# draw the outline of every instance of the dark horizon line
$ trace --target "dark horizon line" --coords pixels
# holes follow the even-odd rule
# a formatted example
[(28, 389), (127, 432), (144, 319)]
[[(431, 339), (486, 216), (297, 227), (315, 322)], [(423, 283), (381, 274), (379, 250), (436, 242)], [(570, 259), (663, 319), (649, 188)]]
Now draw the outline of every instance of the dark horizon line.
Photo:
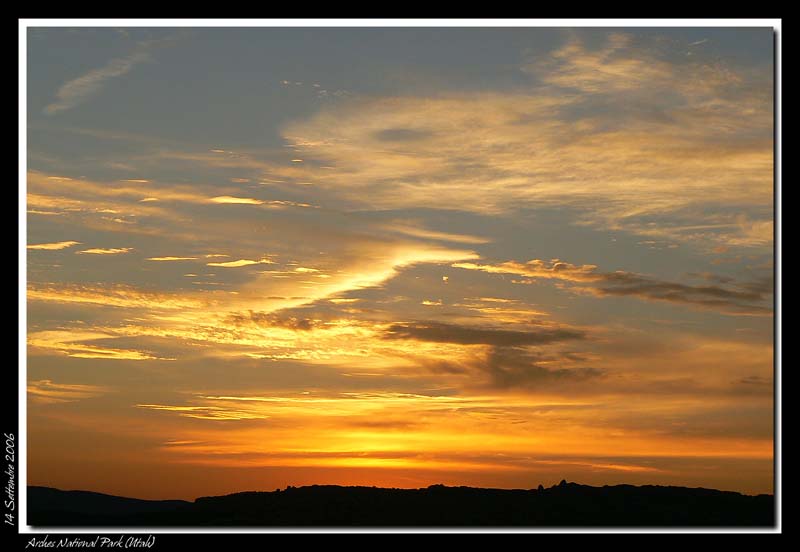
[(541, 484), (535, 487), (526, 488), (522, 487), (481, 487), (466, 485), (448, 485), (441, 483), (436, 483), (420, 487), (388, 487), (372, 485), (347, 485), (320, 483), (316, 483), (304, 485), (290, 485), (272, 490), (260, 489), (251, 489), (235, 491), (221, 494), (209, 494), (197, 496), (193, 499), (171, 498), (142, 498), (134, 496), (113, 494), (106, 492), (83, 489), (67, 489), (46, 485), (40, 485), (26, 484), (27, 489), (46, 489), (69, 493), (88, 493), (110, 497), (153, 502), (182, 502), (193, 503), (200, 499), (226, 497), (243, 494), (266, 493), (277, 493), (292, 490), (314, 488), (371, 489), (397, 491), (420, 491), (440, 488), (491, 491), (525, 492), (558, 488), (566, 485), (573, 486), (587, 487), (596, 489), (621, 487), (646, 488), (664, 488), (711, 491), (736, 494), (743, 496), (754, 497), (766, 496), (774, 497), (776, 493), (747, 493), (742, 491), (700, 486), (666, 485), (647, 483), (637, 485), (628, 483), (592, 485), (562, 479), (560, 483), (547, 487)]
[(563, 481), (546, 489), (542, 484), (534, 489), (494, 489), (432, 485), (425, 488), (409, 489), (330, 485), (291, 486), (273, 491), (247, 491), (221, 496), (200, 497), (191, 502), (183, 500), (142, 500), (87, 491), (67, 491), (46, 487), (28, 486), (28, 524), (37, 527), (224, 527), (467, 527), (649, 527), (770, 527), (775, 523), (775, 495), (748, 496), (734, 491), (654, 485), (619, 485), (596, 487)]

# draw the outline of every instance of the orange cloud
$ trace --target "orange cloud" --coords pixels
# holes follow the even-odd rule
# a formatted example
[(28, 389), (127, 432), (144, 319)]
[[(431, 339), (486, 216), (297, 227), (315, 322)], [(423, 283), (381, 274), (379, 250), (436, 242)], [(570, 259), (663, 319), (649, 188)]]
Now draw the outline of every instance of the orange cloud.
[(74, 241), (62, 241), (64, 242), (45, 243), (39, 244), (35, 244), (27, 245), (27, 249), (38, 250), (59, 250), (64, 249), (75, 246), (80, 244), (80, 242)]

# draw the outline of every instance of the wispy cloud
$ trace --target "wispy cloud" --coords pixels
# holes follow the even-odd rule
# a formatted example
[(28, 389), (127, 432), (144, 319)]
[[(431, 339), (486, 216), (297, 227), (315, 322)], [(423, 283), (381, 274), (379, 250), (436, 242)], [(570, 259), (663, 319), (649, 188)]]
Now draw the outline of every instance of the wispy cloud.
[(209, 420), (226, 420), (230, 421), (260, 419), (267, 417), (262, 415), (252, 413), (245, 410), (241, 410), (212, 406), (182, 406), (151, 404), (137, 404), (136, 406), (141, 408), (175, 413), (181, 416), (186, 417)]
[(116, 336), (112, 334), (93, 331), (76, 331), (46, 330), (28, 334), (28, 342), (29, 346), (36, 349), (45, 354), (59, 354), (75, 358), (117, 360), (172, 360), (155, 356), (146, 351), (135, 349), (127, 349), (107, 347), (103, 345)]
[(59, 250), (68, 248), (79, 244), (82, 242), (72, 241), (62, 241), (64, 242), (45, 243), (39, 244), (35, 244), (27, 245), (27, 249), (38, 250)]
[[(446, 194), (451, 208), (489, 214), (556, 205), (578, 224), (651, 236), (681, 244), (733, 245), (768, 248), (771, 244), (770, 217), (773, 184), (771, 76), (761, 69), (745, 68), (702, 58), (676, 61), (677, 51), (666, 51), (633, 35), (613, 33), (598, 50), (576, 38), (546, 56), (540, 56), (520, 68), (536, 80), (534, 87), (495, 91), (356, 98), (347, 106), (328, 106), (312, 116), (286, 124), (283, 136), (305, 162), (269, 170), (270, 175), (294, 182), (311, 181), (317, 187), (373, 208), (388, 209), (430, 207)], [(740, 224), (737, 213), (745, 212), (753, 224)], [(337, 170), (318, 170), (322, 162)]]
[(534, 331), (524, 331), (488, 328), (478, 328), (438, 322), (426, 321), (424, 322), (400, 323), (390, 325), (384, 336), (387, 339), (404, 339), (463, 344), (482, 344), (504, 346), (538, 345), (574, 339), (581, 339), (585, 337), (584, 332), (568, 328), (541, 328)]
[(48, 379), (29, 381), (27, 388), (29, 398), (41, 403), (57, 403), (70, 402), (93, 397), (100, 395), (108, 391), (106, 387), (94, 385), (82, 384), (70, 384), (56, 383)]
[[(227, 188), (225, 195), (209, 195), (222, 190), (206, 186), (181, 184), (172, 184), (162, 185), (156, 190), (150, 187), (149, 182), (139, 181), (118, 181), (123, 183), (73, 178), (49, 175), (32, 170), (28, 174), (28, 206), (53, 210), (91, 210), (99, 212), (95, 206), (102, 202), (103, 208), (118, 211), (124, 210), (132, 214), (146, 213), (155, 214), (160, 208), (149, 204), (162, 202), (175, 205), (188, 204), (237, 204), (259, 206), (270, 209), (301, 208), (318, 208), (309, 203), (273, 199), (259, 199), (234, 195), (239, 191), (235, 187)], [(170, 157), (166, 153), (162, 157)]]
[[(719, 284), (693, 285), (659, 279), (627, 271), (600, 272), (595, 265), (576, 265), (556, 259), (549, 262), (536, 259), (524, 263), (510, 261), (494, 265), (478, 264), (469, 262), (455, 263), (452, 267), (491, 273), (511, 274), (534, 279), (552, 279), (579, 285), (568, 287), (570, 291), (598, 296), (632, 296), (640, 299), (683, 304), (703, 309), (717, 310), (725, 314), (767, 316), (772, 314), (771, 308), (760, 304), (772, 294), (771, 280), (758, 281), (735, 284), (725, 281), (725, 285)], [(518, 283), (531, 283), (528, 279)]]
[(149, 48), (141, 45), (134, 51), (126, 57), (112, 59), (102, 67), (94, 69), (85, 74), (64, 83), (55, 94), (55, 101), (44, 108), (44, 113), (50, 115), (74, 108), (102, 90), (108, 80), (126, 75), (137, 65), (150, 59)]
[(239, 267), (252, 265), (259, 264), (275, 264), (267, 258), (263, 258), (257, 261), (255, 260), (242, 259), (233, 261), (223, 262), (215, 262), (207, 263), (207, 266), (229, 268)]
[(128, 253), (134, 249), (126, 246), (125, 248), (92, 248), (85, 250), (83, 250), (76, 253), (81, 254), (109, 255), (117, 254), (121, 254)]
[(227, 196), (218, 196), (210, 199), (209, 201), (213, 203), (226, 204), (245, 204), (260, 205), (266, 202), (252, 198), (247, 198)]
[(27, 297), (29, 301), (39, 301), (59, 303), (69, 303), (95, 305), (106, 307), (137, 308), (163, 310), (182, 310), (203, 307), (206, 303), (199, 298), (191, 296), (146, 291), (123, 285), (108, 285), (102, 286), (80, 285), (38, 285), (32, 284), (27, 291)]
[(451, 242), (473, 244), (482, 244), (487, 243), (491, 240), (483, 237), (464, 234), (460, 234), (430, 230), (423, 227), (419, 221), (403, 221), (397, 224), (389, 225), (388, 229), (398, 233), (418, 238), (437, 240)]

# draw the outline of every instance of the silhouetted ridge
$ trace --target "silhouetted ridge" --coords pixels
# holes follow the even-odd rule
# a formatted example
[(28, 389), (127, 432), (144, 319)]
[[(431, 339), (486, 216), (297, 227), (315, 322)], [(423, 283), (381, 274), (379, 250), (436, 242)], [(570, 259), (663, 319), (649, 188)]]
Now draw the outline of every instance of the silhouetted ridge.
[(34, 526), (283, 526), (291, 527), (314, 526), (485, 526), (563, 526), (583, 527), (606, 526), (768, 526), (774, 525), (774, 500), (772, 495), (749, 496), (734, 492), (700, 488), (622, 485), (594, 487), (563, 481), (558, 485), (528, 490), (491, 489), (434, 485), (421, 489), (396, 489), (315, 485), (268, 492), (243, 492), (222, 496), (197, 498), (194, 502), (140, 500), (80, 491), (63, 491), (42, 487), (28, 487), (28, 522)]

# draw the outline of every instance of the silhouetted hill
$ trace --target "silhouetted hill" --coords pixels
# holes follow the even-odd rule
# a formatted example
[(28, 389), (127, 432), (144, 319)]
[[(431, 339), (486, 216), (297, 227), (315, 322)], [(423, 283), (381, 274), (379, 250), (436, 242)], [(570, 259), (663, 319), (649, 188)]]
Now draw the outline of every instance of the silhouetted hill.
[[(28, 512), (30, 524), (71, 526), (76, 525), (114, 525), (124, 521), (126, 525), (129, 520), (133, 522), (140, 519), (144, 522), (149, 519), (158, 520), (163, 515), (171, 516), (178, 514), (181, 510), (190, 508), (193, 503), (180, 500), (144, 500), (122, 497), (87, 491), (65, 491), (46, 487), (28, 486)], [(39, 523), (38, 519), (48, 520)]]
[(82, 491), (64, 491), (43, 487), (28, 487), (28, 524), (35, 526), (166, 526), (275, 526), (294, 527), (375, 526), (506, 527), (695, 526), (770, 526), (774, 524), (774, 499), (772, 495), (747, 496), (738, 493), (699, 488), (624, 485), (596, 487), (563, 482), (559, 485), (535, 490), (505, 490), (435, 485), (422, 489), (390, 489), (371, 487), (309, 486), (269, 492), (245, 492), (216, 497), (202, 497), (192, 502), (138, 500)]

